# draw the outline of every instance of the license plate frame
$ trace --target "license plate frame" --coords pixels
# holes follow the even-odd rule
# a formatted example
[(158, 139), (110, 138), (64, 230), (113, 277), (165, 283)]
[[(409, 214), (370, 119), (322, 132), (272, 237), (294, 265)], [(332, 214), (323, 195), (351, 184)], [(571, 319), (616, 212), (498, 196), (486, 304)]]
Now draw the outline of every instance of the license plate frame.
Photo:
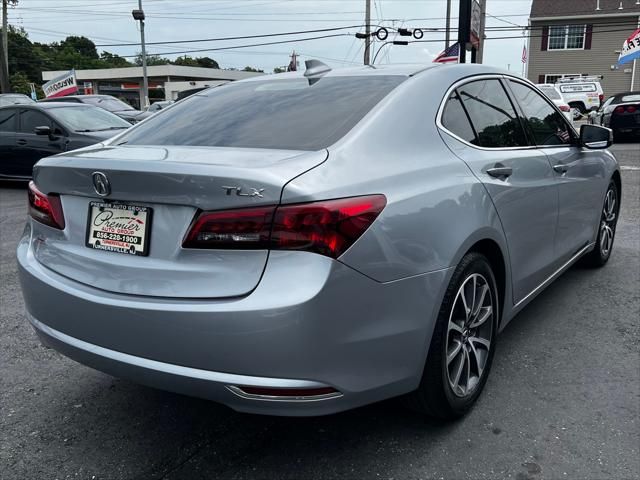
[(148, 256), (150, 240), (153, 209), (149, 207), (114, 201), (89, 201), (86, 227), (85, 246), (92, 249), (109, 252), (140, 256)]

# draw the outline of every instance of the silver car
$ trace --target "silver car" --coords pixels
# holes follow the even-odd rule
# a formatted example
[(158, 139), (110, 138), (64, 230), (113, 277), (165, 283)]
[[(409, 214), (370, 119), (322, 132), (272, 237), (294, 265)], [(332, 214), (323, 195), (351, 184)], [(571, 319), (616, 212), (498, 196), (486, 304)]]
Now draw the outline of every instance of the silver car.
[(549, 284), (579, 259), (594, 266), (604, 266), (611, 254), (620, 204), (620, 172), (610, 151), (611, 131), (586, 124), (578, 135), (560, 111), (527, 80), (480, 65), (382, 66), (335, 70), (311, 60), (305, 72), (253, 78), (204, 91), (177, 104), (103, 144), (43, 159), (36, 165), (29, 193), (30, 217), (16, 252), (28, 318), (43, 342), (85, 365), (151, 386), (215, 400), (240, 411), (276, 415), (322, 415), (401, 395), (411, 407), (438, 417), (453, 418), (464, 414), (478, 398), (487, 380), (499, 331)]

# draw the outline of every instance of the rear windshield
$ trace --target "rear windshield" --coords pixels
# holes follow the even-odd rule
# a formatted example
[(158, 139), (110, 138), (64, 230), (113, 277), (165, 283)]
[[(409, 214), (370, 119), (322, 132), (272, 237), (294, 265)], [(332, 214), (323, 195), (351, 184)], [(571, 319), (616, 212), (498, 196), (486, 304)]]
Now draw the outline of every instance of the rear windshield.
[(539, 87), (542, 92), (549, 98), (553, 100), (558, 100), (562, 99), (562, 98), (558, 91), (554, 88), (550, 87)]
[(119, 144), (235, 147), (302, 150), (318, 150), (330, 146), (342, 137), (383, 98), (407, 77), (401, 76), (355, 76), (351, 77), (326, 77), (315, 81), (304, 78), (285, 80), (269, 80), (232, 83), (214, 88), (180, 101), (171, 108), (150, 118), (119, 139)]
[(627, 95), (622, 97), (617, 103), (636, 102), (640, 102), (640, 94), (630, 94), (632, 95)]
[(84, 97), (83, 103), (87, 103), (104, 109), (112, 112), (116, 112), (130, 110), (135, 110), (130, 105), (114, 97)]

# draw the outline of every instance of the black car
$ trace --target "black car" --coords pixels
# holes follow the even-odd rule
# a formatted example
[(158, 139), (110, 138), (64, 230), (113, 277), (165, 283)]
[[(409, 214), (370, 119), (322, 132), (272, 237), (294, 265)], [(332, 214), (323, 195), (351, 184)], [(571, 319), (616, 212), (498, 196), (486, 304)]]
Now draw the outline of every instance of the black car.
[(616, 94), (605, 101), (592, 118), (593, 123), (613, 129), (615, 139), (626, 137), (630, 139), (640, 140), (640, 91), (635, 91)]
[(43, 99), (41, 102), (67, 102), (82, 103), (98, 107), (106, 110), (117, 115), (132, 124), (136, 123), (151, 115), (147, 113), (135, 109), (123, 101), (110, 95), (69, 95), (67, 96)]
[(126, 121), (104, 110), (92, 106), (73, 103), (35, 103), (0, 107), (0, 178), (18, 178), (27, 179), (31, 177), (33, 165), (42, 158), (62, 152), (95, 144), (114, 136), (130, 126)]

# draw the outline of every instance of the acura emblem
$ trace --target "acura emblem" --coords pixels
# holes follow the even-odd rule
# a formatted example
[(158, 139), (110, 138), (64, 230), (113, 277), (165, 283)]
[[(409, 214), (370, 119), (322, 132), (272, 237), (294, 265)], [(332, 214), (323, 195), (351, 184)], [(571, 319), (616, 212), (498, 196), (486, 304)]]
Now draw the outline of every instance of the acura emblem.
[(94, 172), (92, 175), (93, 184), (95, 191), (99, 196), (104, 197), (109, 195), (111, 191), (110, 183), (107, 177), (104, 173), (100, 172)]

